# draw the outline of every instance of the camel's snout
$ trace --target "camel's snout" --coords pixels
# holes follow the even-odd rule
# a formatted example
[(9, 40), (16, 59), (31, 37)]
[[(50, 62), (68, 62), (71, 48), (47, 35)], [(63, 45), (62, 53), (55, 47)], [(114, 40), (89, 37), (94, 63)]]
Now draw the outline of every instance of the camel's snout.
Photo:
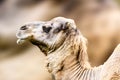
[(17, 44), (22, 44), (23, 43), (32, 36), (32, 31), (29, 26), (25, 25), (24, 25), (20, 27), (16, 34), (17, 39), (18, 37)]

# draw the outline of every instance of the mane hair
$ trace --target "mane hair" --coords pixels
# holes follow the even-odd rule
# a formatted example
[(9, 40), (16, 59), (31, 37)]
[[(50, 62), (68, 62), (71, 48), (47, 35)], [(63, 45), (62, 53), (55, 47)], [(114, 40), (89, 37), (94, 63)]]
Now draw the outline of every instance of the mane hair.
[(80, 43), (79, 48), (78, 52), (79, 50), (78, 57), (79, 57), (78, 59), (80, 62), (82, 66), (83, 64), (83, 67), (90, 67), (90, 65), (88, 61), (87, 47), (87, 39), (85, 37), (81, 36), (80, 37)]
[[(118, 46), (114, 52), (108, 60), (104, 64), (97, 67), (91, 67), (88, 60), (87, 49), (87, 42), (86, 38), (84, 38), (80, 32), (80, 31), (73, 29), (71, 29), (66, 37), (66, 38), (63, 44), (55, 51), (51, 53), (47, 56), (47, 67), (50, 72), (54, 75), (55, 79), (56, 80), (109, 80), (114, 79), (114, 78), (116, 75), (119, 80), (120, 78), (119, 76), (120, 72), (119, 73), (120, 69), (119, 67), (120, 65), (119, 61), (120, 59), (120, 52), (119, 48), (120, 46)], [(114, 67), (113, 68), (113, 64), (118, 65)], [(112, 71), (107, 70), (110, 68)], [(116, 56), (117, 55), (119, 56)]]

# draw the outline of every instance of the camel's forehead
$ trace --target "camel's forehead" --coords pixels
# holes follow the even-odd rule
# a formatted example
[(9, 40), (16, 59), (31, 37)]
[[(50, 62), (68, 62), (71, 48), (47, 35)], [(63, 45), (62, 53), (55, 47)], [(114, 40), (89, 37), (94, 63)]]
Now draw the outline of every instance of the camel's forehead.
[(30, 26), (40, 26), (45, 24), (45, 22), (43, 21), (32, 21), (34, 22), (29, 22), (25, 24), (25, 25), (29, 27)]
[[(71, 19), (69, 19), (62, 17), (58, 17), (56, 18), (51, 19), (53, 20), (47, 21), (37, 21), (26, 23), (27, 26), (29, 26), (33, 27), (38, 28), (42, 26), (46, 26), (47, 28), (47, 26), (55, 28), (62, 26), (60, 25), (65, 25), (67, 23), (65, 22), (73, 23), (75, 22)], [(72, 27), (73, 27), (73, 26), (72, 25)]]
[(54, 18), (50, 21), (56, 22), (63, 23), (63, 24), (67, 22), (72, 22), (73, 20), (72, 19), (68, 19), (63, 17), (56, 17), (58, 18)]
[(64, 22), (56, 20), (55, 20), (52, 20), (48, 21), (38, 21), (26, 23), (27, 26), (44, 26), (42, 25), (46, 26), (50, 26), (51, 25), (52, 27), (53, 24), (57, 26), (58, 25), (61, 23), (61, 24), (65, 22), (63, 21)]

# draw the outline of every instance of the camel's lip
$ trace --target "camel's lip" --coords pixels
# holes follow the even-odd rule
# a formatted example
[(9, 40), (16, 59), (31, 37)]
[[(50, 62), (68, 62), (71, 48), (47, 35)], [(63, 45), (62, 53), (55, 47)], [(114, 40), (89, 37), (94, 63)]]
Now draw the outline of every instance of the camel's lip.
[(25, 43), (27, 41), (24, 39), (18, 39), (17, 41), (17, 45), (18, 43), (19, 45)]
[(17, 39), (18, 37), (17, 44), (24, 44), (22, 43), (26, 42), (27, 38), (28, 40), (29, 35), (19, 35), (19, 33), (16, 34)]

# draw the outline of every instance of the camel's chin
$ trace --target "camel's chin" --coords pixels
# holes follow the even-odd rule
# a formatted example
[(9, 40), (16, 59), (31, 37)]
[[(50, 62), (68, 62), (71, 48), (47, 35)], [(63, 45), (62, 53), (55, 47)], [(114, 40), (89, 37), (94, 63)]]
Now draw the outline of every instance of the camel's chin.
[(26, 40), (22, 39), (18, 39), (17, 42), (17, 44), (21, 45), (22, 44), (26, 42)]

